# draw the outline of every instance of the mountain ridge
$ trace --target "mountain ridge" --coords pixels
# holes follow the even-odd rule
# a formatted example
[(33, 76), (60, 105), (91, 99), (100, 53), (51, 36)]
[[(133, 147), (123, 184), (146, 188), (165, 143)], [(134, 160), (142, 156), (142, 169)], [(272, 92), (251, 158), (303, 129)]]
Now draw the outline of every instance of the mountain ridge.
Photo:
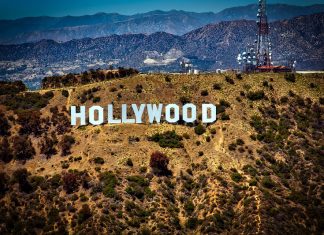
[[(217, 13), (209, 12), (196, 13), (179, 10), (161, 11), (160, 10), (131, 15), (123, 15), (116, 13), (98, 13), (93, 15), (77, 16), (53, 17), (44, 16), (38, 17), (30, 17), (13, 20), (0, 20), (0, 29), (2, 33), (0, 36), (0, 43), (3, 44), (19, 43), (40, 41), (42, 39), (52, 39), (58, 41), (66, 41), (88, 37), (93, 38), (112, 35), (113, 34), (140, 33), (150, 34), (159, 31), (163, 31), (178, 35), (182, 35), (208, 24), (227, 20), (246, 19), (255, 19), (255, 12), (257, 12), (257, 5), (251, 4), (249, 5), (225, 9)], [(281, 4), (270, 4), (268, 8), (269, 16), (270, 21), (288, 19), (305, 14), (307, 15), (322, 12), (324, 12), (324, 4), (305, 6), (297, 6)]]
[[(256, 28), (255, 21), (242, 20), (222, 22), (208, 25), (181, 36), (174, 35), (163, 32), (159, 32), (149, 35), (141, 34), (112, 35), (107, 37), (82, 39), (59, 43), (52, 40), (44, 40), (40, 42), (14, 45), (0, 45), (0, 61), (36, 60), (40, 63), (53, 65), (62, 61), (77, 65), (76, 60), (86, 60), (90, 62), (95, 60), (109, 61), (119, 59), (118, 66), (139, 68), (144, 71), (165, 69), (167, 71), (179, 71), (179, 64), (175, 62), (184, 57), (189, 58), (196, 58), (192, 61), (200, 70), (214, 70), (218, 68), (237, 68), (236, 58), (237, 54), (245, 50), (245, 45), (254, 42)], [(324, 49), (323, 43), (324, 13), (306, 16), (302, 16), (289, 20), (278, 21), (271, 23), (271, 38), (273, 46), (273, 53), (276, 63), (283, 63), (288, 60), (297, 60), (299, 69), (322, 69)], [(162, 67), (155, 66), (155, 64), (166, 64)], [(150, 63), (153, 59), (154, 64)]]

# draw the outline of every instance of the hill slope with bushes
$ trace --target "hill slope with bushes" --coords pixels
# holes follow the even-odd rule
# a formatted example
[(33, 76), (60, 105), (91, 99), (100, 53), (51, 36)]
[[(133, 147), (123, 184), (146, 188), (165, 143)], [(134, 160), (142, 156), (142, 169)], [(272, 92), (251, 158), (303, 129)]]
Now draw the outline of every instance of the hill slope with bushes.
[[(40, 234), (45, 233), (74, 234), (238, 234), (320, 234), (323, 230), (323, 187), (323, 146), (324, 76), (319, 74), (298, 75), (266, 74), (237, 75), (233, 74), (173, 75), (153, 74), (149, 75), (138, 74), (125, 78), (118, 78), (89, 84), (30, 92), (24, 90), (19, 83), (10, 85), (0, 83), (11, 89), (1, 89), (0, 103), (0, 205), (0, 234)], [(69, 109), (70, 105), (101, 106), (114, 103), (116, 112), (114, 117), (120, 117), (120, 105), (136, 103), (176, 103), (180, 105), (190, 102), (199, 106), (203, 103), (217, 104), (218, 120), (210, 125), (203, 125), (199, 121), (186, 125), (181, 121), (176, 125), (166, 124), (133, 124), (90, 126), (70, 126)]]

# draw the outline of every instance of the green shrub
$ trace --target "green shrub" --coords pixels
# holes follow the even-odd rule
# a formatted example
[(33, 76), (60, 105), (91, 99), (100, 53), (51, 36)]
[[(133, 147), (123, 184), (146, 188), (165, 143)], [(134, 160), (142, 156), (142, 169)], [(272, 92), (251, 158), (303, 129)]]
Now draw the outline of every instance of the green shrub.
[(238, 73), (237, 75), (236, 73), (236, 79), (241, 80), (243, 79), (242, 74)]
[(127, 69), (120, 67), (117, 72), (109, 71), (105, 74), (106, 73), (102, 70), (97, 69), (97, 70), (92, 69), (79, 74), (71, 74), (71, 73), (66, 75), (60, 76), (45, 77), (42, 81), (42, 88), (46, 89), (49, 88), (56, 88), (60, 87), (73, 86), (81, 84), (87, 84), (93, 82), (97, 82), (106, 80), (114, 78), (121, 78), (140, 73), (135, 69), (131, 68)]
[(249, 99), (252, 101), (256, 101), (259, 100), (264, 99), (265, 96), (264, 91), (260, 90), (259, 91), (251, 92), (253, 91), (248, 92), (247, 97)]
[(62, 169), (68, 169), (70, 165), (69, 164), (69, 163), (65, 161), (64, 160), (61, 164)]
[(143, 188), (135, 184), (132, 184), (132, 186), (128, 186), (125, 191), (130, 195), (135, 197), (139, 199), (142, 199), (144, 196), (145, 195), (144, 190)]
[(78, 214), (78, 224), (82, 224), (84, 222), (92, 216), (92, 213), (89, 206), (86, 204), (85, 203), (79, 211)]
[(221, 84), (220, 83), (216, 83), (213, 85), (213, 89), (216, 90), (221, 90)]
[(255, 115), (251, 117), (250, 125), (257, 131), (259, 132), (263, 132), (264, 128), (265, 128), (261, 118), (260, 116)]
[(234, 143), (231, 143), (228, 147), (229, 150), (231, 151), (235, 151), (236, 150), (236, 146), (238, 146)]
[(135, 175), (133, 176), (128, 176), (127, 179), (129, 183), (129, 185), (126, 189), (126, 192), (131, 195), (137, 197), (138, 199), (142, 199), (146, 193), (148, 197), (152, 197), (154, 193), (152, 192), (148, 186), (149, 186), (149, 182), (147, 179), (140, 175)]
[(186, 96), (181, 96), (179, 99), (179, 100), (183, 105), (191, 102), (190, 98)]
[(324, 97), (320, 97), (319, 99), (319, 103), (322, 105), (324, 105)]
[(237, 139), (236, 142), (237, 145), (241, 145), (241, 146), (245, 144), (245, 142), (241, 139)]
[(171, 82), (171, 78), (167, 75), (165, 78), (165, 82)]
[(140, 168), (140, 172), (143, 173), (145, 173), (147, 171), (147, 167), (145, 166), (141, 166)]
[(188, 139), (190, 139), (190, 135), (188, 133), (184, 133), (183, 136), (183, 138)]
[(184, 208), (187, 214), (189, 214), (189, 215), (193, 213), (195, 209), (195, 207), (192, 201), (188, 200), (184, 205)]
[(241, 174), (237, 172), (232, 172), (231, 177), (231, 178), (234, 182), (239, 183), (242, 179), (243, 178)]
[(67, 98), (68, 96), (69, 98), (69, 92), (66, 90), (62, 90), (62, 95)]
[(9, 163), (13, 158), (14, 157), (8, 140), (5, 136), (0, 142), (0, 161), (3, 161), (5, 163)]
[(297, 203), (299, 203), (303, 205), (307, 205), (307, 195), (305, 195), (305, 192), (300, 191), (296, 191), (292, 190), (292, 191), (288, 197), (288, 199), (289, 199)]
[(191, 217), (187, 220), (186, 225), (186, 227), (190, 229), (194, 229), (198, 226), (199, 220), (197, 218)]
[(175, 131), (168, 131), (166, 132), (161, 134), (159, 133), (155, 134), (152, 136), (148, 138), (151, 142), (152, 141), (159, 143), (160, 147), (167, 148), (165, 147), (172, 148), (181, 148), (183, 147), (182, 138), (181, 136), (177, 135)]
[(3, 95), (12, 95), (16, 94), (20, 92), (26, 91), (27, 89), (25, 85), (22, 81), (16, 81), (12, 82), (6, 81), (0, 81), (0, 96)]
[(48, 181), (51, 187), (55, 189), (57, 188), (61, 185), (62, 181), (61, 175), (57, 174), (53, 175), (50, 179), (49, 177)]
[(97, 103), (100, 102), (101, 98), (99, 97), (94, 97), (93, 99), (93, 103)]
[(215, 213), (212, 218), (212, 219), (216, 226), (220, 228), (224, 228), (225, 224), (225, 222), (222, 215), (219, 213)]
[(41, 140), (40, 145), (40, 152), (48, 157), (49, 157), (57, 153), (55, 146), (57, 143), (57, 141), (54, 135), (53, 139), (46, 136)]
[(230, 118), (228, 114), (224, 113), (222, 113), (220, 119), (224, 121), (229, 120), (230, 120)]
[(224, 107), (226, 108), (230, 107), (230, 103), (228, 101), (221, 99), (219, 104)]
[(117, 184), (118, 183), (117, 178), (111, 171), (107, 172), (104, 172), (99, 175), (99, 178), (103, 185), (103, 194), (107, 197), (111, 197), (111, 198), (116, 196), (116, 193), (115, 188)]
[(80, 197), (80, 201), (83, 202), (85, 202), (89, 200), (89, 198), (83, 193), (81, 193)]
[(256, 169), (252, 166), (248, 164), (249, 165), (246, 165), (242, 168), (244, 172), (250, 174), (252, 176), (256, 176), (258, 173)]
[(275, 183), (269, 176), (265, 176), (265, 178), (264, 176), (261, 182), (261, 184), (265, 187), (270, 189), (275, 187)]
[(126, 162), (126, 165), (132, 167), (133, 165), (132, 159), (130, 158), (128, 158)]
[(149, 188), (150, 187), (145, 187), (144, 190), (145, 195), (149, 198), (153, 198), (154, 197), (156, 193)]
[(100, 165), (104, 164), (105, 161), (104, 160), (102, 157), (95, 157), (93, 160), (95, 164), (102, 164)]
[(252, 179), (249, 183), (249, 186), (257, 186), (257, 182), (258, 183), (256, 179)]
[(199, 123), (194, 129), (194, 130), (197, 135), (201, 135), (205, 133), (206, 132), (206, 128), (201, 124)]
[(233, 78), (232, 80), (229, 76), (225, 76), (225, 81), (228, 83), (233, 85), (234, 83), (235, 85)]
[(30, 174), (27, 170), (26, 168), (20, 168), (13, 172), (13, 177), (12, 175), (13, 182), (18, 183), (19, 185), (19, 189), (21, 192), (30, 193), (32, 192), (33, 188), (28, 179), (28, 177)]
[(61, 148), (61, 152), (62, 156), (65, 156), (71, 153), (71, 151), (70, 150), (72, 146), (75, 142), (75, 140), (73, 136), (68, 135), (64, 135), (62, 139), (59, 144), (59, 145)]
[(10, 135), (10, 131), (9, 131), (11, 127), (7, 119), (4, 114), (0, 112), (0, 136), (5, 136)]
[(127, 179), (129, 182), (133, 182), (143, 187), (144, 186), (149, 186), (149, 181), (144, 177), (140, 175), (135, 175), (133, 176), (128, 176)]
[(10, 177), (5, 173), (4, 172), (0, 172), (0, 199), (4, 194), (5, 196), (6, 191), (8, 191), (9, 187), (9, 185)]
[(142, 85), (138, 84), (137, 84), (135, 89), (137, 93), (142, 93), (143, 87)]
[(201, 90), (201, 96), (208, 96), (209, 94), (207, 90), (203, 90), (202, 92)]
[(49, 91), (42, 95), (36, 92), (22, 93), (17, 94), (10, 97), (10, 99), (3, 99), (0, 103), (1, 103), (6, 106), (10, 109), (15, 111), (21, 109), (27, 110), (28, 109), (34, 109), (38, 110), (43, 108), (46, 107), (49, 102), (50, 99), (54, 96), (53, 92)]
[(296, 80), (295, 74), (293, 73), (285, 73), (284, 77), (285, 79), (286, 80), (290, 82), (295, 82)]
[(284, 96), (280, 98), (280, 103), (282, 104), (286, 104), (288, 101), (289, 100), (287, 96)]

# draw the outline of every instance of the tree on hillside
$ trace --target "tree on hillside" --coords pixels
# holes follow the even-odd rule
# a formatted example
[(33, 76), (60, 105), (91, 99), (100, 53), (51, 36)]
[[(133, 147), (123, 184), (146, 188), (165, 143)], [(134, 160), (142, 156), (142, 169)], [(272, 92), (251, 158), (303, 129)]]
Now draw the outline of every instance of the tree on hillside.
[(11, 161), (13, 157), (12, 152), (10, 146), (10, 145), (7, 138), (3, 138), (1, 142), (0, 143), (0, 161), (2, 161), (6, 163), (10, 162)]
[(164, 154), (158, 151), (157, 151), (153, 153), (152, 154), (150, 160), (150, 166), (152, 169), (154, 174), (159, 175), (170, 175), (171, 173), (171, 172), (168, 168), (169, 161), (168, 157)]
[(35, 155), (35, 150), (32, 145), (32, 143), (28, 137), (26, 136), (17, 136), (13, 138), (13, 144), (14, 148), (13, 149), (13, 155), (16, 160), (27, 160), (31, 158)]

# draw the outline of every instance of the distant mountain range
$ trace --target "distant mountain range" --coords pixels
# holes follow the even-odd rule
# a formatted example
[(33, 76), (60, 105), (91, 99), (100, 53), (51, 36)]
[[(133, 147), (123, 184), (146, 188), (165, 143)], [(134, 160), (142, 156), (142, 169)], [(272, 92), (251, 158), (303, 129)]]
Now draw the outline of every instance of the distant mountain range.
[[(53, 66), (54, 64), (72, 62), (75, 66), (81, 61), (86, 59), (91, 61), (98, 60), (106, 61), (118, 60), (118, 66), (135, 67), (143, 71), (156, 70), (163, 70), (174, 71), (179, 70), (179, 59), (189, 58), (197, 68), (204, 70), (213, 70), (219, 68), (237, 68), (236, 57), (239, 52), (245, 50), (244, 46), (255, 41), (256, 21), (238, 20), (236, 21), (227, 21), (208, 25), (190, 32), (182, 36), (178, 36), (163, 32), (154, 33), (150, 35), (140, 34), (115, 35), (93, 39), (88, 38), (60, 43), (50, 40), (43, 40), (39, 42), (16, 45), (0, 45), (0, 61), (15, 61), (20, 60), (37, 61), (44, 66)], [(275, 21), (271, 23), (271, 36), (273, 47), (273, 57), (276, 63), (283, 63), (288, 59), (297, 60), (298, 69), (324, 69), (324, 13), (298, 17), (288, 20)]]
[[(60, 42), (64, 42), (75, 39), (104, 37), (115, 34), (119, 35), (126, 34), (136, 34), (141, 33), (146, 34), (150, 34), (158, 32), (164, 32), (176, 35), (182, 35), (196, 29), (211, 23), (216, 23), (224, 21), (242, 20), (240, 19), (252, 20), (256, 20), (257, 5), (252, 4), (245, 6), (229, 8), (217, 13), (207, 12), (209, 13), (199, 13), (171, 10), (173, 11), (154, 11), (146, 13), (127, 16), (114, 13), (109, 14), (105, 13), (98, 13), (94, 15), (57, 17), (31, 17), (14, 20), (0, 20), (0, 44), (13, 44), (29, 42), (36, 42), (45, 39), (51, 39)], [(274, 21), (286, 19), (290, 19), (297, 16), (324, 12), (324, 4), (308, 6), (296, 6), (281, 4), (269, 4), (268, 11), (270, 21)]]

